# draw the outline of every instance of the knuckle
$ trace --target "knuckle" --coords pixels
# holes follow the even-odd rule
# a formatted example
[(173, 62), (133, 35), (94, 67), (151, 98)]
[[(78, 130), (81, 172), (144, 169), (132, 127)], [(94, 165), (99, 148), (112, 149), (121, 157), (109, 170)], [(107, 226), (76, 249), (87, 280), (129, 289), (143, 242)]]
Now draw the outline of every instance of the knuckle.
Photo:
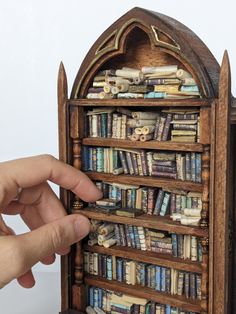
[(51, 234), (51, 241), (53, 252), (54, 252), (62, 247), (63, 247), (65, 235), (65, 232), (63, 227), (59, 225), (52, 225)]
[(52, 162), (56, 160), (57, 159), (53, 156), (49, 154), (41, 154), (43, 155), (39, 155), (39, 158), (46, 161), (47, 162), (51, 163)]

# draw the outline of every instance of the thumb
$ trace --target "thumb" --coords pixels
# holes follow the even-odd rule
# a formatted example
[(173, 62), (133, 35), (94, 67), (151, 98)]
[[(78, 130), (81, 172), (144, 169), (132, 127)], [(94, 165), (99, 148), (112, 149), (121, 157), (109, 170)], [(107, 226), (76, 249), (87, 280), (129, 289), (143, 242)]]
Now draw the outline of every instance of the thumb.
[[(79, 215), (70, 215), (43, 226), (33, 231), (17, 236), (8, 236), (0, 237), (0, 251), (2, 251), (4, 257), (0, 262), (0, 276), (2, 277), (0, 281), (0, 288), (15, 278), (17, 278), (26, 273), (34, 265), (39, 261), (61, 249), (69, 246), (79, 241), (89, 233), (90, 229), (90, 225), (89, 221), (85, 216)], [(12, 262), (9, 264), (9, 259)]]

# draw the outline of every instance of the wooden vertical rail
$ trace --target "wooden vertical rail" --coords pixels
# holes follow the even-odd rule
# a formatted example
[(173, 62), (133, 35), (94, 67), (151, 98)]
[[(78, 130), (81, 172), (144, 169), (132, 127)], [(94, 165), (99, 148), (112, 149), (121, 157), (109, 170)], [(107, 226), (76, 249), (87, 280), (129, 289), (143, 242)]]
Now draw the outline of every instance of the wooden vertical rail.
[(208, 289), (209, 277), (208, 273), (209, 253), (209, 239), (207, 238), (203, 238), (201, 239), (202, 253), (202, 272), (201, 291), (201, 306), (202, 310), (201, 314), (207, 314), (208, 312), (208, 294), (209, 296)]
[[(85, 300), (84, 296), (85, 294), (83, 280), (83, 259), (81, 241), (76, 244), (75, 269), (74, 277), (75, 279), (75, 283), (72, 287), (72, 298), (73, 308), (82, 311), (84, 310), (84, 304)], [(79, 108), (71, 106), (70, 109), (70, 137), (72, 138), (73, 164), (74, 167), (79, 170), (81, 169), (81, 142), (79, 128)], [(83, 207), (83, 203), (75, 194), (74, 199), (72, 206), (73, 208), (73, 213), (75, 213)]]
[[(59, 145), (59, 159), (64, 162), (67, 162), (67, 133), (66, 122), (67, 116), (66, 112), (67, 108), (68, 90), (66, 73), (64, 67), (63, 63), (61, 62), (58, 73), (57, 89), (58, 99), (58, 123)], [(70, 301), (69, 295), (70, 285), (68, 279), (68, 275), (70, 271), (68, 256), (63, 256), (61, 259), (61, 307), (62, 311), (67, 310), (69, 306)], [(65, 189), (60, 188), (60, 199), (65, 208), (68, 208), (68, 195)]]
[(228, 254), (229, 240), (229, 222), (230, 200), (230, 188), (229, 184), (230, 172), (230, 155), (229, 151), (230, 143), (230, 118), (231, 96), (231, 82), (229, 61), (227, 52), (225, 52), (221, 68), (219, 87), (219, 100), (216, 106), (215, 148), (216, 153), (214, 158), (215, 166), (214, 195), (214, 202), (213, 206), (214, 212), (214, 236), (213, 269), (214, 267), (213, 280), (214, 299), (213, 302), (213, 313), (222, 314), (228, 313), (229, 297), (229, 258)]

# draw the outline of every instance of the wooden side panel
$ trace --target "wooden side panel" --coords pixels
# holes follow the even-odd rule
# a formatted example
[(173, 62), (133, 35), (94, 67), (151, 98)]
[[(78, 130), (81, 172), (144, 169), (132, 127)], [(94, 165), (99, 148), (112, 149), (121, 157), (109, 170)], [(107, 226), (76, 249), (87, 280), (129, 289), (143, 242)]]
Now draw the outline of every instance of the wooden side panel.
[[(66, 106), (68, 97), (67, 76), (62, 62), (59, 67), (58, 80), (58, 84), (57, 88), (58, 94), (58, 122), (59, 144), (59, 157), (61, 161), (67, 162), (67, 146), (66, 139), (67, 141), (66, 112)], [(63, 256), (61, 259), (61, 298), (62, 306), (61, 304), (62, 311), (68, 309), (69, 305), (69, 290), (68, 275), (69, 269), (68, 265), (69, 261), (67, 256)], [(67, 209), (67, 194), (64, 189), (60, 189), (60, 199), (63, 204)]]
[(219, 93), (219, 100), (216, 106), (215, 148), (215, 154), (214, 158), (215, 162), (214, 167), (215, 171), (214, 192), (214, 203), (212, 204), (214, 212), (214, 228), (213, 233), (214, 241), (213, 264), (213, 286), (212, 284), (213, 293), (211, 294), (213, 298), (212, 303), (212, 313), (217, 314), (224, 314), (228, 313), (229, 292), (228, 285), (229, 258), (228, 257), (229, 235), (229, 222), (230, 200), (230, 183), (229, 179), (230, 175), (230, 123), (229, 116), (230, 118), (231, 83), (229, 62), (227, 52), (225, 52), (223, 59), (220, 76)]

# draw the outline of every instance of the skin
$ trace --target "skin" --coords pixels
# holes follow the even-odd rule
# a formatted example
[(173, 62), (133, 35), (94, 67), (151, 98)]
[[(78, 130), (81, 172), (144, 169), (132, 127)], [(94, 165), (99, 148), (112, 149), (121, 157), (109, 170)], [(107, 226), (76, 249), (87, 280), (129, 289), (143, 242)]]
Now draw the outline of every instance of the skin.
[[(81, 215), (67, 215), (65, 210), (60, 201), (49, 185), (47, 181), (50, 181), (66, 189), (70, 190), (74, 193), (81, 199), (87, 202), (92, 202), (102, 197), (102, 194), (85, 174), (49, 155), (41, 155), (28, 158), (24, 158), (16, 160), (0, 163), (0, 271), (0, 289), (16, 278), (19, 284), (26, 288), (30, 288), (34, 286), (35, 282), (31, 269), (33, 265), (40, 261), (47, 265), (52, 264), (55, 259), (55, 253), (63, 255), (68, 253), (71, 245), (79, 241), (89, 233), (90, 229), (90, 224), (88, 219)], [(10, 215), (20, 215), (23, 220), (31, 231), (20, 235), (15, 235), (14, 231), (6, 225), (1, 214)]]

